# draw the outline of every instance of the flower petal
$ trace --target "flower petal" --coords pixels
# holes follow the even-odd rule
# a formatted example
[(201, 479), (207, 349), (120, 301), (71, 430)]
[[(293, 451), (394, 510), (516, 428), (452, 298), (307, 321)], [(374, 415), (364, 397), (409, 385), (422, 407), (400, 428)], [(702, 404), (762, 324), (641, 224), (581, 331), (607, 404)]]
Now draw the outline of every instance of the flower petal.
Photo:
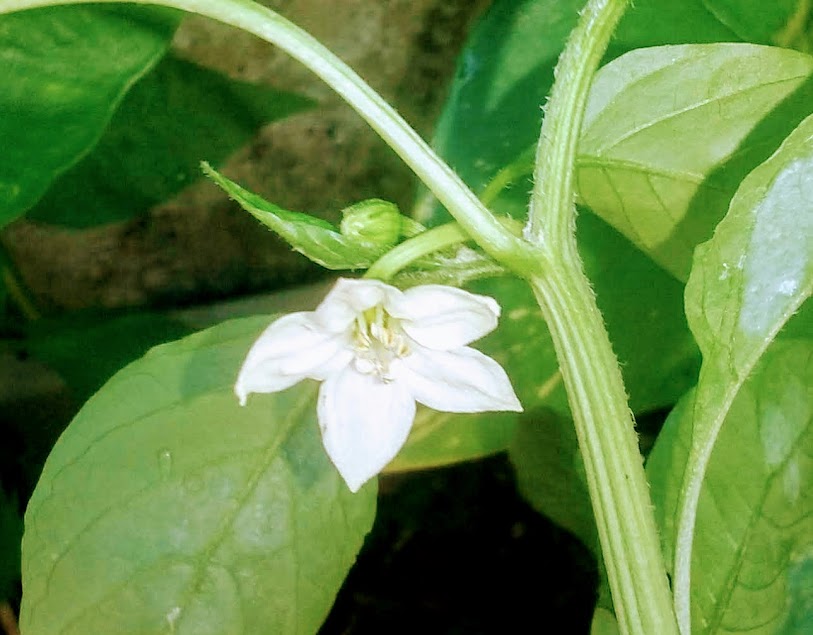
[(392, 370), (397, 373), (395, 381), (404, 383), (418, 402), (439, 411), (465, 413), (491, 411), (522, 411), (522, 407), (503, 368), (491, 358), (472, 348), (464, 347), (453, 351), (435, 351), (423, 348), (416, 349)]
[(238, 375), (235, 390), (241, 404), (245, 404), (248, 394), (255, 392), (266, 393), (281, 391), (308, 377), (321, 379), (349, 362), (352, 356), (345, 339), (322, 329), (314, 322), (312, 312), (300, 312), (287, 315), (275, 321), (264, 331), (251, 348)]
[(323, 329), (336, 333), (341, 332), (349, 328), (358, 315), (379, 304), (386, 304), (391, 297), (397, 297), (402, 294), (400, 290), (377, 280), (367, 279), (351, 279), (339, 278), (335, 285), (315, 311), (315, 318)]
[(496, 301), (489, 297), (470, 293), (460, 289), (439, 285), (424, 285), (407, 290), (400, 297), (394, 296), (386, 307), (390, 314), (403, 320), (401, 326), (409, 336), (423, 346), (437, 350), (448, 350), (460, 347), (484, 336), (495, 328), (500, 314), (500, 308)]
[(322, 384), (319, 395), (318, 414), (324, 446), (330, 458), (344, 479), (351, 491), (357, 492), (364, 483), (381, 471), (397, 453), (406, 441), (414, 419), (416, 407), (414, 400), (404, 386), (396, 382), (386, 383), (373, 376), (360, 373), (350, 367), (331, 376)]

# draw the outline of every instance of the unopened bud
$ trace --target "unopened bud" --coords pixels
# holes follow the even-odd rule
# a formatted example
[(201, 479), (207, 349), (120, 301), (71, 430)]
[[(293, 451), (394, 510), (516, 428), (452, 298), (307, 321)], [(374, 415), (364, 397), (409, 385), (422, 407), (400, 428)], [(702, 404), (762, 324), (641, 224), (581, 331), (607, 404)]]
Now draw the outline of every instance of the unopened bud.
[(354, 204), (342, 211), (343, 217), (340, 224), (341, 234), (357, 243), (382, 249), (386, 249), (395, 245), (398, 241), (401, 230), (401, 214), (395, 204), (379, 199), (371, 199)]

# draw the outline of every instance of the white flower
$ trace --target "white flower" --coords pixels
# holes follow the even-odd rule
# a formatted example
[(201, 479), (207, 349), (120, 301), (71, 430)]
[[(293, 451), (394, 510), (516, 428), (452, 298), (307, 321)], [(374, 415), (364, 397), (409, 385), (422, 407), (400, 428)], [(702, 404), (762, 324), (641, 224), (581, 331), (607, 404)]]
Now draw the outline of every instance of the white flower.
[(447, 286), (425, 285), (402, 291), (379, 281), (340, 279), (315, 311), (289, 314), (272, 323), (253, 345), (240, 371), (234, 390), (243, 406), (249, 394), (279, 392), (307, 378), (325, 382), (320, 387), (317, 412), (325, 450), (353, 493), (377, 473), (398, 453), (410, 431), (418, 402), (437, 410), (461, 413), (504, 410), (517, 411), (523, 410), (502, 367), (489, 357), (466, 345), (495, 329), (501, 307), (492, 299)]

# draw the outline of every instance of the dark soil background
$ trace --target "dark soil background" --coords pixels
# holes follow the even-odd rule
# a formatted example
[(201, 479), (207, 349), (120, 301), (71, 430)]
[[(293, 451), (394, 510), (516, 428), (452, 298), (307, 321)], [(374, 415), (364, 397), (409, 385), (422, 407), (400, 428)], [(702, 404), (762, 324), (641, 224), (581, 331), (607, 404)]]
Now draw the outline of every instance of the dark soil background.
[[(516, 494), (508, 459), (494, 458), (428, 472), (383, 477), (376, 523), (320, 635), (407, 633), (484, 635), (548, 630), (550, 624), (567, 624), (567, 633), (588, 633), (596, 586), (595, 562), (578, 541), (536, 513)], [(50, 317), (86, 309), (195, 309), (203, 322), (229, 314), (222, 301), (249, 293), (268, 293), (318, 279), (325, 274), (271, 235), (209, 183), (200, 182), (138, 219), (77, 231), (20, 220), (0, 233), (1, 241), (40, 312)], [(173, 45), (177, 54), (240, 78), (306, 94), (320, 103), (316, 109), (266, 127), (225, 165), (224, 173), (280, 205), (337, 220), (340, 208), (369, 197), (386, 198), (409, 210), (416, 187), (409, 171), (357, 116), (305, 70), (265, 43), (195, 17), (183, 24)], [(311, 32), (355, 68), (427, 138), (441, 110), (458, 53), (473, 22), (488, 6), (489, 0), (330, 0), (327, 11), (325, 0), (267, 0), (268, 4)], [(41, 452), (31, 449), (15, 421), (26, 421), (29, 429), (54, 439), (79, 406), (54, 371), (16, 353), (0, 355), (0, 479), (4, 485), (24, 494), (34, 483)]]
[(517, 495), (509, 463), (503, 455), (484, 460), (421, 473), (382, 478), (377, 520), (356, 563), (319, 635), (358, 635), (423, 633), (429, 635), (497, 635), (532, 632), (589, 633), (598, 580), (596, 564), (587, 549), (575, 538), (534, 511)]

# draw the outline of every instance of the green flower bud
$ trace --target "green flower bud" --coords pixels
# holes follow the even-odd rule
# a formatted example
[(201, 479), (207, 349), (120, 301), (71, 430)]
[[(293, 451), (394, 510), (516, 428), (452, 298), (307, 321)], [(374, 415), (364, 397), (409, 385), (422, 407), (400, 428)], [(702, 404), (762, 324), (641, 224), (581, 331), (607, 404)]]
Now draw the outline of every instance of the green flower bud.
[(384, 251), (397, 243), (401, 232), (401, 224), (402, 218), (397, 206), (392, 203), (379, 199), (370, 199), (355, 204), (342, 210), (343, 217), (340, 224), (341, 234), (355, 243)]

